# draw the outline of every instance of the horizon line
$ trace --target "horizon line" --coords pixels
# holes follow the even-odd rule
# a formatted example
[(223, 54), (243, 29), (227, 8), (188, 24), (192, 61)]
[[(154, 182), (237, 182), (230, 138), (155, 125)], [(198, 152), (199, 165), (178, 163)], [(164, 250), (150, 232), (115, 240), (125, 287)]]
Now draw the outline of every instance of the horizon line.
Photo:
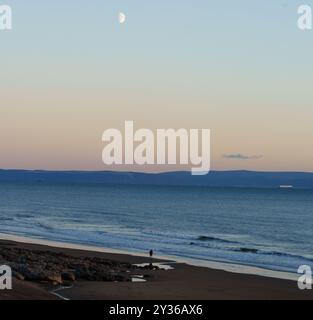
[[(14, 168), (10, 169), (6, 169), (0, 168), (0, 172), (3, 171), (7, 171), (36, 172), (40, 172), (63, 173), (102, 173), (137, 174), (145, 174), (156, 175), (160, 174), (181, 173), (189, 173), (192, 171), (184, 170), (169, 171), (151, 172), (138, 171), (134, 171), (102, 170), (77, 170), (79, 169), (74, 170), (68, 169), (69, 170), (63, 169), (58, 170), (48, 169), (18, 169)], [(313, 171), (297, 171), (281, 170), (283, 171), (275, 170), (259, 170), (237, 169), (226, 169), (224, 170), (210, 170), (207, 175), (211, 172), (239, 172), (262, 173), (294, 173), (313, 174)]]

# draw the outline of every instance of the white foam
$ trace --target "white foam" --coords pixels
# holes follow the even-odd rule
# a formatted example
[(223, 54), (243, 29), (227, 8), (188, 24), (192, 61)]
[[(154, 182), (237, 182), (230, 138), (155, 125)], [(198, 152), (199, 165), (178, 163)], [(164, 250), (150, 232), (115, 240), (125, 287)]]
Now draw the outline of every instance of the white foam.
[[(172, 270), (175, 268), (170, 265), (166, 263), (157, 263), (153, 262), (153, 266), (155, 266), (161, 269), (166, 270)], [(140, 264), (134, 264), (135, 266), (140, 267), (145, 267), (150, 265), (150, 263), (142, 263)], [(175, 262), (176, 261), (172, 262), (175, 263)]]
[(66, 300), (67, 301), (71, 299), (65, 297), (62, 295), (56, 292), (61, 291), (72, 288), (74, 286), (62, 286), (54, 290), (50, 291), (50, 293), (58, 297), (63, 300)]
[(141, 282), (139, 283), (146, 282), (145, 278), (144, 280), (142, 275), (134, 275), (131, 277), (131, 281), (136, 283)]

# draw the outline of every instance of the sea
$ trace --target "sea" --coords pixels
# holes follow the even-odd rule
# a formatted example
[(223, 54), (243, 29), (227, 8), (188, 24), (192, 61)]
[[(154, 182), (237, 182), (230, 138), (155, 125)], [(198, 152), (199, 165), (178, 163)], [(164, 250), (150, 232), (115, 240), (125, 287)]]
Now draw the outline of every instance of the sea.
[(313, 190), (299, 189), (216, 188), (202, 187), (185, 187), (121, 185), (105, 185), (93, 183), (58, 183), (37, 181), (39, 182), (0, 182), (0, 233), (26, 237), (130, 251), (136, 253), (147, 253), (150, 249), (154, 250), (156, 256), (167, 256), (191, 259), (198, 261), (211, 261), (258, 267), (266, 269), (296, 273), (299, 265), (308, 265), (313, 267)]

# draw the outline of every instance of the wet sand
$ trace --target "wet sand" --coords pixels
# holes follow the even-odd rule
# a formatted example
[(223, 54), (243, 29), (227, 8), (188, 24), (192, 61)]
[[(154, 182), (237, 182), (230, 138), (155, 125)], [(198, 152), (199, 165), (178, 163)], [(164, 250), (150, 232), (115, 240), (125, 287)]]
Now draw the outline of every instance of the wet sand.
[(214, 299), (313, 299), (313, 291), (303, 291), (299, 290), (295, 281), (278, 279), (254, 275), (247, 275), (200, 267), (191, 266), (183, 263), (172, 263), (165, 260), (124, 254), (97, 252), (85, 250), (62, 248), (4, 240), (0, 240), (0, 253), (2, 248), (14, 247), (23, 249), (59, 252), (75, 257), (96, 257), (119, 262), (134, 264), (163, 262), (172, 266), (173, 270), (143, 270), (136, 272), (139, 276), (145, 276), (145, 282), (117, 282), (85, 281), (79, 280), (74, 282), (72, 287), (57, 291), (58, 297), (50, 292), (58, 287), (45, 284), (13, 279), (13, 290), (0, 290), (0, 300), (5, 299), (22, 300), (26, 299), (39, 300), (59, 299), (63, 298), (73, 300), (121, 300), (180, 299), (187, 300), (199, 299), (203, 300)]

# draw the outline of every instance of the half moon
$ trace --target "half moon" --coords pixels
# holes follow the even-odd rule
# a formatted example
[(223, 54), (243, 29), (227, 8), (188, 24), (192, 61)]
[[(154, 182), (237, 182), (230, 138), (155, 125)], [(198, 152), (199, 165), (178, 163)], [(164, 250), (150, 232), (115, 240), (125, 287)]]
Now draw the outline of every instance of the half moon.
[(124, 13), (120, 12), (118, 16), (119, 23), (121, 24), (125, 23), (126, 19), (126, 15)]

